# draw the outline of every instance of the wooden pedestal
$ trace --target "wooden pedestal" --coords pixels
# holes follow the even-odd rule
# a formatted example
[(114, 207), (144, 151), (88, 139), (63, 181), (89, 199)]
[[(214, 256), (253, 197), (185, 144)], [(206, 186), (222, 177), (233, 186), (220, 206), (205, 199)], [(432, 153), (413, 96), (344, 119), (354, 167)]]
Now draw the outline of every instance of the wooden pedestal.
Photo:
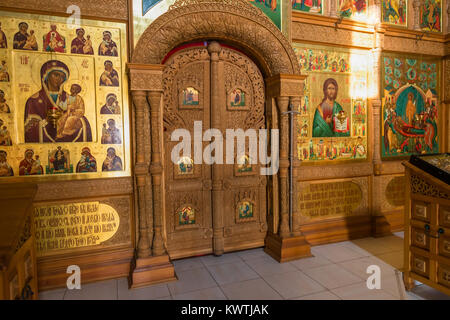
[(312, 256), (310, 249), (310, 244), (306, 241), (304, 236), (296, 236), (281, 238), (280, 236), (273, 234), (268, 234), (266, 241), (266, 246), (264, 251), (280, 263), (295, 260), (301, 258), (308, 257)]
[(163, 255), (161, 256), (151, 257), (140, 259), (136, 259), (134, 262), (134, 267), (131, 271), (129, 281), (129, 285), (130, 289), (137, 288), (154, 284), (165, 282), (173, 281), (177, 280), (175, 273), (173, 264), (170, 261), (168, 255)]
[(407, 180), (406, 187), (404, 250), (404, 280), (407, 291), (414, 287), (414, 279), (443, 293), (450, 296), (450, 185), (409, 162), (402, 162), (406, 169), (406, 176)]
[(386, 217), (382, 216), (373, 216), (372, 219), (372, 233), (373, 237), (382, 237), (391, 235), (391, 226), (387, 220)]

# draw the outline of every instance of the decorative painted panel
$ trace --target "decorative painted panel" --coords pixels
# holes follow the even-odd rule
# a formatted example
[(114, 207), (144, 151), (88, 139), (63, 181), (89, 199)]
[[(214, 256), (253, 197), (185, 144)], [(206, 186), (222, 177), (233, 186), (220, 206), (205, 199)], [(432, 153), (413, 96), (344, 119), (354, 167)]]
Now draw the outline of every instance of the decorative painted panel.
[(282, 12), (281, 6), (282, 0), (248, 0), (252, 4), (262, 10), (273, 22), (281, 31), (282, 16)]
[(441, 0), (424, 0), (421, 4), (419, 8), (420, 13), (419, 18), (420, 27), (425, 31), (442, 32), (442, 4)]
[(133, 0), (133, 29), (134, 45), (135, 47), (140, 37), (148, 26), (161, 15), (168, 11), (169, 7), (176, 1), (174, 0)]
[(382, 16), (381, 18), (383, 23), (390, 24), (407, 27), (407, 16), (408, 0), (382, 0), (382, 10), (381, 8)]
[(383, 54), (382, 59), (383, 64), (382, 71), (382, 86), (381, 91), (383, 107), (381, 131), (381, 147), (382, 157), (386, 159), (397, 158), (418, 154), (439, 153), (439, 145), (438, 115), (440, 96), (440, 64), (438, 59), (426, 58), (419, 56), (408, 56), (392, 54)]
[(294, 49), (298, 57), (302, 72), (309, 75), (306, 81), (305, 94), (299, 107), (298, 126), (298, 158), (307, 162), (367, 159), (367, 134), (368, 130), (367, 111), (367, 82), (369, 58), (367, 53), (363, 51), (342, 49), (309, 45), (294, 44)]
[(127, 81), (125, 73), (126, 53), (126, 24), (83, 20), (79, 26), (68, 25), (65, 18), (16, 13), (0, 12), (1, 33), (0, 64), (0, 176), (5, 178), (1, 181), (10, 181), (18, 177), (62, 175), (68, 178), (100, 178), (130, 175), (129, 160), (129, 120), (127, 95)]
[(324, 1), (322, 0), (292, 0), (292, 10), (296, 11), (307, 12), (312, 13), (323, 14), (323, 7)]
[(337, 3), (338, 12), (338, 16), (345, 18), (348, 18), (358, 20), (366, 20), (368, 16), (367, 14), (368, 8), (368, 0), (335, 0), (338, 4)]

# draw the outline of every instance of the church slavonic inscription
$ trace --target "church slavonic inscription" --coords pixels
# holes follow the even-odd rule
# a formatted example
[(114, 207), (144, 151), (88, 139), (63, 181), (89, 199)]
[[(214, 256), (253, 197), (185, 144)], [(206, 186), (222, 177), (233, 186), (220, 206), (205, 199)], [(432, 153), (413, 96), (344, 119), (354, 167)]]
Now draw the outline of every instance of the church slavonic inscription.
[(116, 233), (119, 228), (120, 222), (120, 218), (116, 210), (111, 206), (97, 202), (86, 202), (82, 203), (60, 204), (45, 206), (35, 207), (34, 211), (36, 231), (36, 243), (38, 255), (43, 256), (59, 250), (72, 249), (98, 245), (112, 238)]
[(299, 193), (299, 203), (301, 215), (312, 219), (320, 218), (349, 216), (353, 214), (354, 210), (359, 206), (363, 198), (361, 189), (357, 184), (351, 181), (341, 181), (343, 182), (321, 183), (311, 183)]

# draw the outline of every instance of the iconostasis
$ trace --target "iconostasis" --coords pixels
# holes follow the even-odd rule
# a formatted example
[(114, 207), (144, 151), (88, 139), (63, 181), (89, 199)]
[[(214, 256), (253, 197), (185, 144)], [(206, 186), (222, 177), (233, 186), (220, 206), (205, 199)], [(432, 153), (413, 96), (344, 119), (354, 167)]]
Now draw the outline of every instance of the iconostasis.
[(67, 18), (5, 12), (0, 12), (0, 121), (0, 181), (35, 178), (60, 177), (84, 179), (124, 176), (130, 176), (130, 152), (128, 92), (125, 64), (127, 59), (126, 38), (126, 24), (84, 20), (77, 26), (67, 23)]
[[(408, 25), (408, 0), (381, 0), (381, 9), (374, 7), (371, 8), (372, 4), (367, 0), (331, 0), (336, 2), (337, 13), (338, 17), (366, 22), (371, 20), (375, 14), (373, 8), (377, 8), (374, 10), (381, 10), (381, 19), (382, 23), (406, 28)], [(420, 2), (419, 11), (419, 23), (420, 27), (423, 31), (442, 32), (442, 15), (443, 9), (441, 0), (426, 0)], [(331, 9), (326, 7), (327, 2), (322, 0), (292, 0), (292, 11), (305, 12), (315, 14), (324, 14)]]
[(370, 61), (367, 51), (353, 50), (339, 48), (300, 44), (294, 44), (294, 49), (298, 58), (302, 74), (308, 74), (305, 89), (305, 94), (299, 107), (297, 142), (298, 156), (304, 163), (350, 161), (367, 159), (368, 114), (367, 110), (368, 76)]
[(418, 55), (411, 55), (389, 54), (382, 55), (382, 86), (381, 90), (382, 100), (381, 150), (383, 159), (394, 159), (417, 154), (439, 153), (439, 144), (440, 130), (438, 129), (440, 109), (440, 59), (425, 57)]

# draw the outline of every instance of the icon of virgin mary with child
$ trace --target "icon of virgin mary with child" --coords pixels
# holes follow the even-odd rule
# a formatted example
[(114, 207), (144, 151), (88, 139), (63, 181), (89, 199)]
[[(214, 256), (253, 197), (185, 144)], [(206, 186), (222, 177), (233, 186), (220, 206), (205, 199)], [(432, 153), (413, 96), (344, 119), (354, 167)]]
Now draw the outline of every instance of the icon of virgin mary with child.
[(82, 98), (79, 94), (82, 86), (75, 84), (71, 86), (69, 95), (64, 89), (64, 84), (68, 81), (70, 74), (69, 68), (63, 62), (56, 60), (50, 60), (43, 64), (40, 71), (41, 83), (41, 89), (30, 97), (26, 102), (24, 119), (25, 121), (25, 143), (32, 143), (73, 142), (88, 142), (92, 141), (92, 134), (90, 125), (85, 115), (84, 102)]

